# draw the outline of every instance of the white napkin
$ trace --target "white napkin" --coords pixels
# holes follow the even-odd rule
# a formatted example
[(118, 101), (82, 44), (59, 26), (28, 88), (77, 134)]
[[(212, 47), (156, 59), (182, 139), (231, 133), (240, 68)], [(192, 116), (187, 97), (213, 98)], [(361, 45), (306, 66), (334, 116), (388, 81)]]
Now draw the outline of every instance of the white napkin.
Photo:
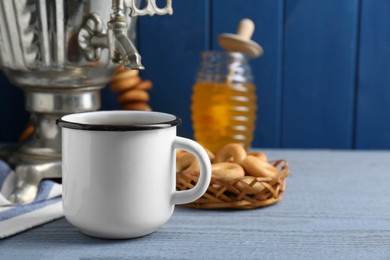
[(61, 185), (49, 180), (45, 180), (40, 183), (37, 196), (31, 204), (21, 205), (16, 205), (6, 199), (12, 191), (16, 180), (15, 172), (11, 170), (7, 164), (0, 160), (0, 239), (2, 239), (15, 234), (62, 217), (63, 215), (61, 196), (62, 189)]

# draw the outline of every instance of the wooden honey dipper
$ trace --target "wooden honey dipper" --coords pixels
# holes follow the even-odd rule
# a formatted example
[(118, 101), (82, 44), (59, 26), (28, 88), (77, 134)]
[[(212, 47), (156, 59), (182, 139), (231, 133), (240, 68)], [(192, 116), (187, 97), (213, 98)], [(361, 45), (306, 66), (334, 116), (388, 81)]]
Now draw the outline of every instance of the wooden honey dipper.
[(243, 52), (248, 54), (252, 58), (260, 57), (263, 53), (263, 48), (257, 43), (251, 40), (255, 27), (253, 21), (247, 18), (240, 21), (236, 34), (227, 33), (221, 34), (218, 37), (219, 45), (227, 51), (232, 52)]
[(114, 73), (111, 85), (111, 90), (115, 93), (119, 93), (118, 101), (121, 105), (122, 109), (127, 110), (137, 110), (150, 111), (151, 107), (147, 104), (150, 98), (148, 91), (152, 88), (152, 82), (149, 80), (142, 80), (139, 76), (138, 70), (127, 70), (122, 66)]

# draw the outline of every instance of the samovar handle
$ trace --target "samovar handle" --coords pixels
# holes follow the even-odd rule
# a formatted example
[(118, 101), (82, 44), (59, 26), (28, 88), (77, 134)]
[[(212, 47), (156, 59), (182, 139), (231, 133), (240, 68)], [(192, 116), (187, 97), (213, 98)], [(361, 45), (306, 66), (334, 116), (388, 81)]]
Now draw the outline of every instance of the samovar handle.
[(107, 25), (108, 29), (106, 33), (102, 25), (102, 21), (99, 15), (95, 13), (91, 14), (79, 31), (78, 38), (79, 47), (83, 50), (85, 58), (89, 61), (95, 61), (100, 59), (101, 52), (101, 48), (109, 48), (112, 62), (122, 64), (128, 69), (135, 69), (140, 70), (145, 69), (141, 63), (141, 57), (132, 41), (131, 41), (127, 35), (127, 21), (125, 15), (125, 6), (131, 9), (129, 15), (130, 17), (146, 15), (150, 15), (151, 16), (155, 14), (159, 15), (172, 14), (172, 0), (166, 0), (166, 6), (163, 8), (159, 8), (156, 3), (156, 0), (147, 0), (144, 8), (138, 9), (136, 4), (136, 0), (112, 0), (112, 8), (113, 12)]
[(139, 16), (143, 16), (147, 15), (152, 16), (156, 14), (159, 15), (163, 15), (167, 14), (172, 15), (173, 11), (172, 6), (172, 0), (165, 0), (165, 7), (161, 8), (157, 7), (156, 0), (147, 0), (144, 7), (140, 9), (137, 6), (135, 1), (133, 0), (125, 0), (125, 5), (130, 8), (131, 8), (130, 16), (132, 17)]

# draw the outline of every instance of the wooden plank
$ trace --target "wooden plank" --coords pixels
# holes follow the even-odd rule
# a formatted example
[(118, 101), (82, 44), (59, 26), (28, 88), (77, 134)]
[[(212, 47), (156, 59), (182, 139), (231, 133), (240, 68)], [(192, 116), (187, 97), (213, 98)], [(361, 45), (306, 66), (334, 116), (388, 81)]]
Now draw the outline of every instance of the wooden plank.
[(353, 123), (354, 101), (356, 56), (358, 28), (359, 0), (342, 1), (336, 0), (321, 1), (303, 0), (286, 0), (285, 19), (283, 86), (283, 104), (282, 147), (325, 148), (352, 148), (353, 138)]
[(139, 50), (142, 57), (142, 61), (146, 69), (141, 75), (144, 78), (151, 79), (155, 85), (151, 93), (151, 105), (154, 111), (166, 112), (174, 114), (182, 118), (183, 122), (178, 129), (179, 135), (193, 138), (190, 109), (192, 89), (197, 70), (200, 52), (208, 49), (209, 45), (208, 19), (209, 15), (209, 5), (208, 0), (198, 0), (196, 1), (173, 1), (173, 5), (174, 15), (168, 16), (140, 17), (138, 35)]
[(234, 33), (241, 18), (249, 18), (254, 21), (256, 28), (252, 39), (260, 44), (264, 49), (264, 55), (260, 58), (256, 59), (251, 62), (252, 70), (257, 88), (256, 92), (258, 99), (258, 106), (257, 119), (255, 133), (255, 138), (253, 142), (253, 147), (279, 147), (281, 130), (280, 126), (281, 110), (281, 87), (283, 28), (283, 0), (272, 1), (266, 0), (248, 0), (244, 1), (230, 0), (214, 0), (212, 3), (212, 40), (214, 49), (220, 49), (217, 40), (217, 35), (221, 33), (230, 32)]
[(356, 148), (361, 149), (390, 149), (390, 50), (390, 1), (378, 1), (362, 0), (361, 25), (359, 56), (358, 93), (357, 104), (356, 135)]
[(111, 240), (97, 239), (84, 235), (64, 219), (56, 221), (0, 241), (0, 259), (166, 259), (355, 259), (388, 259), (390, 254), (390, 190), (388, 186), (390, 179), (388, 165), (376, 162), (388, 162), (390, 158), (390, 151), (378, 152), (324, 151), (275, 150), (266, 151), (271, 159), (284, 158), (291, 163), (293, 171), (287, 180), (285, 197), (282, 201), (273, 206), (252, 210), (204, 210), (176, 207), (172, 217), (163, 227), (153, 234), (136, 239), (122, 240)]
[(19, 138), (20, 135), (26, 126), (28, 121), (28, 114), (25, 109), (24, 95), (21, 89), (11, 84), (3, 73), (0, 73), (0, 83), (1, 81), (0, 90), (0, 142), (16, 142)]

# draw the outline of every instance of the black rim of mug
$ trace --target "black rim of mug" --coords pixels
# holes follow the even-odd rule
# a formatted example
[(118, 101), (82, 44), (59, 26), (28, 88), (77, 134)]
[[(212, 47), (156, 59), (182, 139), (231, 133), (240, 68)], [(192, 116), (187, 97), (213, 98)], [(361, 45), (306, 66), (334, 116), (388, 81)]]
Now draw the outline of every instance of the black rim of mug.
[[(181, 119), (177, 117), (173, 120), (155, 123), (147, 124), (138, 124), (120, 125), (98, 124), (89, 124), (66, 121), (61, 117), (56, 120), (57, 125), (63, 128), (67, 128), (79, 130), (100, 131), (132, 131), (151, 130), (167, 128), (176, 126), (181, 124)], [(149, 112), (144, 112), (147, 113)]]

